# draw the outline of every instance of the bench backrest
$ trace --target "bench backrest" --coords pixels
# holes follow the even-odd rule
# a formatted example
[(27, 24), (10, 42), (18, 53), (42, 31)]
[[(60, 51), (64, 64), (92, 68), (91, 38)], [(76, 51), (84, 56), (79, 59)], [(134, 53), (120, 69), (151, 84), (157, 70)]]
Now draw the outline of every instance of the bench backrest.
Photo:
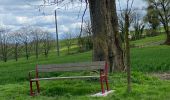
[(76, 63), (59, 64), (42, 65), (37, 65), (36, 71), (37, 70), (39, 72), (49, 72), (64, 71), (81, 71), (90, 70), (94, 70), (105, 69), (105, 61), (98, 61), (94, 62), (90, 62)]

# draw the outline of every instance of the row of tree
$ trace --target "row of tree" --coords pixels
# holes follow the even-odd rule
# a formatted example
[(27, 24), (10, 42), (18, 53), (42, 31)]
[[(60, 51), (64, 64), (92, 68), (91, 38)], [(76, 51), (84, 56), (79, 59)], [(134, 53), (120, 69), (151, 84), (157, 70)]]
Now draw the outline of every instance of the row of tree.
[(51, 34), (47, 31), (40, 29), (42, 28), (34, 27), (23, 27), (20, 29), (16, 31), (11, 31), (10, 29), (3, 27), (1, 27), (0, 30), (0, 59), (4, 61), (5, 62), (9, 59), (15, 58), (16, 62), (18, 59), (18, 58), (22, 56), (22, 57), (25, 56), (27, 60), (28, 60), (31, 55), (35, 55), (37, 59), (40, 54), (44, 54), (46, 58), (47, 56), (48, 58), (49, 51), (51, 47), (53, 38), (52, 39), (52, 34)]

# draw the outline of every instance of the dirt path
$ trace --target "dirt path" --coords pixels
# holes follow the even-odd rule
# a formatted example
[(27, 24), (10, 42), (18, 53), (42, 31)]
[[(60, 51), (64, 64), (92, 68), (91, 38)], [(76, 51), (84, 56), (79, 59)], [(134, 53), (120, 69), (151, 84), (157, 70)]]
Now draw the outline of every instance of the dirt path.
[(141, 48), (146, 47), (159, 45), (163, 44), (165, 41), (163, 40), (155, 42), (149, 42), (142, 45), (135, 46), (138, 48)]
[(156, 73), (152, 74), (152, 75), (157, 77), (163, 80), (170, 80), (170, 72), (166, 73)]

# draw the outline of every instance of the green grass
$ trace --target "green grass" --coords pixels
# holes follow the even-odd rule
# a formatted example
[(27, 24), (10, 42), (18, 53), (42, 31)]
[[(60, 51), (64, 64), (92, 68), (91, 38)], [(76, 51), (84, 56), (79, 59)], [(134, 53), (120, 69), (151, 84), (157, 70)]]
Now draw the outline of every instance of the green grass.
[(133, 48), (131, 51), (132, 69), (136, 71), (149, 72), (161, 72), (170, 70), (170, 55), (169, 57), (170, 51), (170, 46), (165, 46), (161, 45), (163, 46), (154, 46), (142, 48)]
[[(28, 61), (24, 58), (20, 58), (18, 62), (15, 62), (15, 60), (10, 60), (6, 63), (4, 62), (0, 62), (0, 100), (59, 100), (161, 100), (169, 100), (170, 96), (170, 81), (166, 80), (161, 80), (153, 76), (149, 73), (156, 72), (163, 72), (170, 71), (170, 47), (162, 45), (160, 46), (153, 46), (142, 48), (132, 48), (131, 51), (132, 76), (132, 92), (127, 94), (126, 87), (127, 82), (126, 79), (126, 73), (113, 73), (109, 75), (109, 81), (111, 89), (117, 90), (114, 93), (106, 97), (99, 97), (101, 98), (94, 97), (90, 97), (90, 95), (96, 93), (100, 91), (100, 85), (98, 79), (74, 80), (49, 81), (41, 81), (40, 83), (41, 91), (40, 95), (33, 97), (29, 96), (29, 90), (28, 71), (35, 69), (36, 64), (50, 64), (59, 63), (78, 62), (91, 61), (92, 55), (92, 51), (81, 53), (77, 53), (69, 55), (66, 55), (66, 48), (62, 48), (61, 54), (62, 55), (58, 57), (55, 51), (51, 51), (48, 58), (45, 58), (42, 54), (37, 61), (33, 55)], [(93, 72), (75, 72), (77, 73), (72, 72), (68, 73), (65, 72), (59, 73), (41, 74), (41, 76), (47, 76), (45, 77), (56, 76), (65, 76), (82, 75), (97, 74)], [(161, 36), (157, 36), (153, 38), (147, 38), (136, 41), (132, 42), (137, 45), (144, 44), (149, 42), (158, 41), (162, 40), (164, 36), (162, 34)], [(72, 52), (75, 52), (77, 49), (77, 47), (72, 47)]]
[(126, 74), (124, 73), (115, 73), (110, 75), (109, 80), (111, 89), (115, 89), (115, 92), (106, 97), (90, 97), (90, 95), (100, 91), (100, 86), (98, 80), (74, 80), (68, 81), (70, 80), (56, 81), (44, 81), (40, 82), (41, 90), (41, 94), (37, 96), (33, 97), (29, 97), (29, 90), (28, 86), (29, 86), (28, 82), (22, 82), (14, 84), (10, 84), (0, 85), (0, 99), (3, 100), (45, 100), (43, 99), (52, 100), (109, 100), (113, 99), (118, 100), (158, 100), (168, 100), (170, 97), (169, 93), (170, 89), (170, 81), (164, 81), (160, 80), (157, 78), (149, 76), (149, 75), (137, 72), (133, 72), (132, 75), (132, 92), (128, 94), (126, 91)]
[(166, 39), (166, 35), (164, 34), (162, 34), (157, 36), (151, 37), (149, 37), (142, 39), (134, 41), (131, 41), (131, 45), (132, 44), (136, 46), (147, 45), (145, 44), (152, 43), (162, 41)]

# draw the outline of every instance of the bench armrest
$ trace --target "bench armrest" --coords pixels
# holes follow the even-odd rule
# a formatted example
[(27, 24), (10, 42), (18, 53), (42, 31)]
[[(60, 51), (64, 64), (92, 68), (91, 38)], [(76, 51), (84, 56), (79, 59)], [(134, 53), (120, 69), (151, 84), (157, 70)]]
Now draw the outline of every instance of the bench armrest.
[(34, 70), (32, 70), (28, 72), (28, 76), (30, 80), (31, 78), (31, 73), (36, 71)]

